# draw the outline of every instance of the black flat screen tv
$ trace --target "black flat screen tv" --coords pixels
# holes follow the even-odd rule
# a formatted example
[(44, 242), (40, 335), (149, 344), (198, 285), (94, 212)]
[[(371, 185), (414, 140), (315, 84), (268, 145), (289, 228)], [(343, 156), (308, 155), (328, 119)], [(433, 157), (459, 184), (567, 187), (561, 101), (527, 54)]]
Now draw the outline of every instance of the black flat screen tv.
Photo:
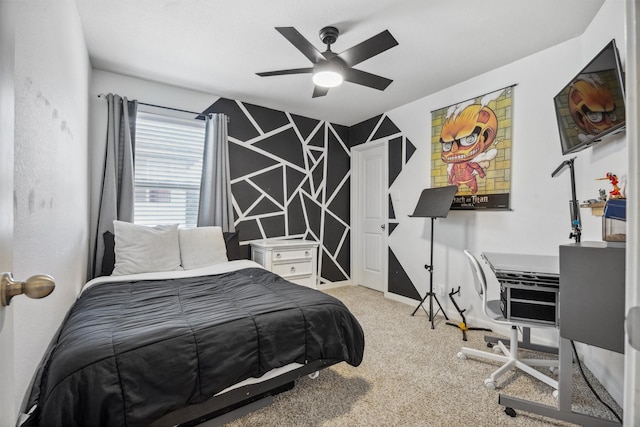
[(613, 39), (581, 72), (554, 97), (555, 111), (560, 135), (562, 154), (564, 155), (582, 150), (601, 140), (605, 136), (622, 131), (625, 126), (625, 110), (624, 77), (618, 50)]

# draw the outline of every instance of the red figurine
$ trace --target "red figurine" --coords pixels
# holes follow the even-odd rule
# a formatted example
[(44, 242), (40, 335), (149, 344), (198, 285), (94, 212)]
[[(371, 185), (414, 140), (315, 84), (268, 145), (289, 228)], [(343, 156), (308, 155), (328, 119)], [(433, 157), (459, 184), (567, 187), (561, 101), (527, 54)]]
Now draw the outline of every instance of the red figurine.
[(620, 198), (621, 196), (620, 189), (617, 184), (619, 183), (618, 179), (616, 175), (610, 172), (607, 172), (605, 178), (599, 178), (599, 180), (603, 180), (608, 179), (613, 187), (613, 189), (609, 192), (610, 198)]

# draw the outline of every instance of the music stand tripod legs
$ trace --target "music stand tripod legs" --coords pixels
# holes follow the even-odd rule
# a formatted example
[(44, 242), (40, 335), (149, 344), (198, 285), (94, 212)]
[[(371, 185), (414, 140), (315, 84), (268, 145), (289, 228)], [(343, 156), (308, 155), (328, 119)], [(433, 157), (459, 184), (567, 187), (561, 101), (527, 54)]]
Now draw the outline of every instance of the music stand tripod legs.
[[(415, 309), (411, 315), (413, 317), (420, 307), (424, 309), (428, 316), (431, 324), (431, 329), (434, 329), (434, 318), (437, 313), (438, 312), (434, 313), (433, 300), (435, 300), (439, 308), (438, 310), (442, 313), (447, 321), (449, 320), (447, 315), (440, 303), (437, 297), (433, 291), (433, 245), (434, 223), (435, 219), (433, 216), (431, 219), (431, 233), (430, 256), (430, 264), (424, 266), (429, 272), (430, 277), (429, 290), (419, 304)], [(427, 311), (423, 304), (424, 304), (428, 297), (429, 301), (429, 310)]]
[(410, 217), (431, 218), (430, 264), (424, 266), (429, 272), (430, 277), (429, 286), (429, 290), (411, 315), (413, 316), (421, 306), (426, 310), (423, 305), (428, 298), (429, 300), (429, 311), (427, 312), (431, 325), (431, 329), (434, 329), (434, 318), (436, 313), (434, 313), (433, 300), (435, 299), (440, 311), (442, 312), (446, 320), (449, 320), (442, 306), (433, 291), (433, 269), (434, 235), (434, 223), (436, 218), (445, 218), (447, 215), (453, 202), (454, 196), (457, 190), (457, 186), (451, 184), (450, 186), (434, 188), (424, 189), (421, 194), (419, 200), (413, 213)]

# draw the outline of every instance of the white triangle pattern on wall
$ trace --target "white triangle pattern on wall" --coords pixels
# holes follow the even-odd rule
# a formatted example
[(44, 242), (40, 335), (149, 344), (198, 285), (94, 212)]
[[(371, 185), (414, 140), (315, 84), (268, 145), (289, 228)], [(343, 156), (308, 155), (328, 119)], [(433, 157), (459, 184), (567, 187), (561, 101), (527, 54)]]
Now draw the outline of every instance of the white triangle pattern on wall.
[[(331, 123), (320, 120), (306, 138), (289, 113), (285, 113), (290, 123), (268, 132), (263, 132), (242, 102), (235, 101), (260, 135), (243, 142), (229, 135), (229, 143), (238, 145), (277, 162), (277, 164), (255, 170), (246, 175), (232, 179), (232, 186), (243, 181), (260, 195), (242, 209), (237, 199), (241, 196), (233, 193), (233, 205), (236, 217), (235, 226), (242, 231), (243, 223), (255, 223), (260, 234), (242, 242), (246, 244), (253, 240), (276, 237), (306, 238), (320, 242), (318, 265), (320, 280), (325, 283), (349, 279), (349, 257), (338, 259), (342, 249), (348, 240), (350, 231), (349, 218), (341, 218), (339, 214), (332, 212), (329, 206), (343, 187), (349, 185), (350, 171), (331, 167), (331, 158), (327, 147), (329, 135), (338, 141), (345, 153), (349, 157), (348, 141), (344, 141)], [(291, 139), (291, 129), (297, 137), (302, 148), (304, 165), (296, 164), (276, 154), (278, 149), (271, 151), (268, 145), (258, 143), (268, 138), (272, 141), (277, 141), (278, 135), (286, 131)], [(340, 184), (327, 195), (327, 182), (328, 174), (332, 174), (331, 179)], [(341, 230), (329, 229), (324, 224), (328, 215), (332, 219), (331, 224), (340, 224)], [(325, 243), (330, 232), (331, 241), (339, 241), (337, 247), (328, 248)], [(322, 136), (323, 146), (318, 145), (319, 132)], [(296, 181), (288, 184), (288, 175), (294, 177)], [(302, 214), (302, 219), (295, 214), (296, 210)], [(232, 157), (229, 161), (243, 161)], [(274, 228), (274, 224), (280, 224), (284, 226)], [(287, 174), (287, 169), (297, 172)], [(344, 175), (336, 178), (335, 173)], [(349, 206), (342, 208), (349, 212)], [(282, 195), (282, 199), (278, 200), (278, 195)], [(301, 211), (293, 207), (300, 206)], [(282, 186), (274, 189), (273, 185)], [(314, 139), (314, 145), (309, 144)]]

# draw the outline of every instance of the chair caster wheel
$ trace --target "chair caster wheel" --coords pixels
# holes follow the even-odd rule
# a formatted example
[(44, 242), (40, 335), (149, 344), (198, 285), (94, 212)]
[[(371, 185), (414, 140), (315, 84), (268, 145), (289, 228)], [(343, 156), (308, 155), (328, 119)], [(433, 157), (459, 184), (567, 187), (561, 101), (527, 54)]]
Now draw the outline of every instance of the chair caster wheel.
[(559, 368), (555, 367), (551, 366), (553, 367), (549, 367), (549, 370), (551, 374), (555, 374), (557, 373), (557, 369)]
[(467, 355), (466, 354), (462, 352), (458, 352), (457, 355), (458, 359), (462, 360), (466, 360), (467, 359)]
[(495, 390), (496, 386), (495, 382), (493, 381), (489, 378), (484, 380), (484, 385), (486, 389), (491, 390)]
[(504, 412), (509, 416), (512, 417), (516, 417), (516, 413), (514, 409), (509, 407), (507, 407)]
[(493, 348), (494, 346), (494, 344), (490, 342), (487, 342), (486, 345), (488, 348)]
[(310, 374), (308, 374), (308, 376), (310, 379), (314, 379), (318, 378), (319, 374), (319, 371), (316, 371)]
[(502, 352), (502, 351), (500, 347), (501, 346), (494, 346), (493, 348), (493, 352), (497, 354), (503, 353)]
[(556, 399), (558, 399), (558, 390), (554, 390), (552, 394), (552, 396)]

